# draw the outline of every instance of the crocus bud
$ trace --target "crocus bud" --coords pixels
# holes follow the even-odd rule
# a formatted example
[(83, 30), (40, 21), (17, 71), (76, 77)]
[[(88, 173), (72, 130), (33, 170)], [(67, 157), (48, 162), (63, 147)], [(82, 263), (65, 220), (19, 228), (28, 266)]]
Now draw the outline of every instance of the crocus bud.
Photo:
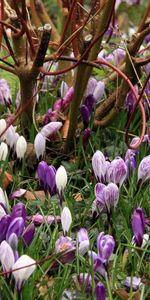
[(107, 169), (107, 178), (109, 182), (112, 182), (120, 186), (122, 185), (127, 176), (127, 167), (123, 159), (119, 157), (117, 158), (112, 161)]
[(95, 103), (95, 99), (93, 95), (91, 94), (89, 95), (85, 98), (84, 105), (87, 106), (88, 109), (91, 116), (92, 111), (93, 113)]
[(27, 148), (27, 143), (24, 137), (22, 136), (21, 136), (17, 139), (16, 146), (16, 150), (17, 158), (22, 159), (23, 159), (24, 156), (26, 152)]
[(35, 225), (32, 223), (28, 225), (25, 229), (22, 235), (23, 240), (25, 244), (29, 246), (31, 243), (34, 237), (35, 231)]
[(83, 132), (82, 141), (84, 150), (85, 150), (88, 143), (89, 139), (91, 135), (91, 129), (90, 128), (86, 128)]
[(62, 211), (61, 214), (61, 221), (64, 234), (66, 234), (68, 232), (72, 222), (72, 218), (71, 213), (68, 207), (65, 206)]
[(8, 242), (11, 247), (13, 251), (17, 251), (18, 245), (18, 238), (16, 234), (14, 233), (12, 233), (9, 237)]
[(0, 79), (0, 104), (3, 105), (10, 106), (12, 102), (11, 94), (9, 86), (6, 80), (4, 79)]
[(72, 87), (70, 88), (69, 88), (66, 94), (63, 98), (63, 109), (66, 109), (69, 105), (72, 100), (74, 93), (74, 88)]
[(67, 92), (69, 87), (68, 86), (66, 82), (62, 81), (61, 83), (60, 90), (61, 98), (65, 98), (63, 97), (65, 96)]
[(136, 244), (140, 247), (142, 244), (144, 232), (145, 226), (145, 219), (144, 214), (141, 208), (139, 206), (134, 212), (132, 216), (132, 221), (131, 219), (133, 234), (134, 232), (134, 237)]
[(97, 300), (106, 300), (106, 290), (104, 285), (100, 282), (98, 282), (95, 289), (95, 295)]
[[(5, 119), (0, 119), (0, 136), (4, 130), (5, 130), (7, 125)], [(5, 133), (0, 139), (3, 140), (5, 139)]]
[(81, 228), (78, 233), (79, 250), (79, 254), (83, 256), (89, 249), (89, 239), (87, 230), (85, 228)]
[(19, 189), (15, 191), (10, 194), (9, 195), (9, 199), (13, 199), (22, 197), (27, 191), (28, 190), (23, 189)]
[[(6, 241), (3, 241), (0, 245), (0, 259), (3, 269), (4, 273), (5, 271), (7, 272), (11, 270), (15, 262), (15, 260), (12, 248), (10, 246)], [(9, 277), (9, 274), (8, 275)]]
[(2, 142), (0, 145), (0, 161), (3, 161), (1, 160), (5, 161), (7, 157), (8, 153), (8, 147), (6, 143)]
[(142, 181), (142, 183), (146, 182), (146, 181), (150, 180), (150, 155), (149, 155), (145, 157), (144, 157), (140, 163), (139, 167), (138, 168), (138, 182)]
[(53, 107), (54, 111), (60, 111), (62, 109), (63, 105), (63, 99), (57, 99), (54, 104)]
[(61, 194), (64, 190), (66, 186), (67, 182), (67, 173), (64, 167), (62, 166), (60, 166), (56, 172), (56, 176), (55, 178), (56, 182), (56, 186), (58, 190), (59, 194)]
[(3, 191), (1, 187), (0, 188), (0, 203), (2, 203), (6, 208), (7, 204), (7, 197), (6, 192)]
[(36, 136), (34, 142), (34, 147), (36, 154), (38, 160), (40, 156), (43, 157), (45, 151), (46, 141), (45, 136), (44, 136), (39, 132)]
[(103, 264), (107, 263), (114, 250), (115, 244), (115, 242), (112, 236), (110, 235), (105, 235), (104, 232), (102, 232), (98, 235), (97, 242), (97, 246), (99, 259), (100, 259)]
[(24, 229), (24, 221), (22, 217), (18, 217), (16, 218), (11, 221), (7, 231), (6, 238), (6, 240), (8, 240), (11, 234), (14, 233), (15, 233), (17, 237), (20, 237)]
[(56, 133), (62, 126), (62, 122), (50, 122), (41, 129), (41, 133), (44, 137), (48, 137)]
[(47, 187), (46, 178), (46, 174), (48, 166), (46, 162), (45, 161), (41, 161), (38, 165), (37, 172), (38, 178), (41, 186), (46, 193)]
[(12, 219), (19, 217), (22, 217), (25, 223), (26, 219), (26, 211), (25, 206), (24, 204), (20, 202), (13, 206), (11, 215)]
[(52, 166), (48, 166), (46, 170), (46, 181), (47, 187), (51, 195), (57, 194), (56, 193), (56, 180), (55, 182), (56, 171), (55, 167), (51, 165)]
[(11, 217), (9, 215), (5, 215), (5, 217), (4, 215), (0, 221), (0, 244), (5, 238), (6, 240), (6, 234), (11, 221)]
[(112, 208), (115, 208), (118, 202), (119, 196), (119, 190), (116, 184), (112, 183), (108, 184), (107, 186), (101, 183), (97, 183), (95, 187), (96, 204), (97, 204), (98, 211), (106, 212), (110, 212), (111, 207)]
[(132, 287), (133, 291), (137, 291), (142, 284), (141, 280), (142, 279), (137, 277), (133, 277), (127, 276), (129, 277), (126, 277), (124, 284), (124, 285), (129, 292), (132, 285)]
[(80, 108), (80, 111), (82, 119), (84, 126), (84, 128), (87, 128), (90, 120), (90, 113), (88, 107), (86, 105), (82, 105)]
[(91, 293), (92, 287), (92, 276), (87, 273), (80, 273), (78, 277), (77, 276), (79, 287), (80, 285), (81, 290), (84, 288), (86, 292), (86, 293), (90, 294), (88, 293)]
[(102, 152), (98, 150), (98, 151), (95, 152), (92, 158), (92, 165), (95, 176), (100, 182), (103, 181), (104, 181), (106, 173), (106, 163), (105, 158)]
[(16, 140), (16, 133), (15, 128), (11, 125), (7, 130), (5, 134), (6, 138), (7, 145), (11, 148), (13, 148), (14, 144), (15, 146)]
[[(15, 263), (13, 266), (12, 271), (13, 271), (13, 275), (15, 279), (16, 285), (19, 291), (20, 290), (21, 290), (22, 285), (31, 275), (35, 270), (36, 267), (35, 262), (36, 264), (35, 260), (34, 260), (27, 255), (22, 255)], [(18, 269), (21, 268), (23, 268), (22, 269)], [(21, 267), (26, 267), (24, 268)], [(14, 270), (17, 269), (19, 270)]]

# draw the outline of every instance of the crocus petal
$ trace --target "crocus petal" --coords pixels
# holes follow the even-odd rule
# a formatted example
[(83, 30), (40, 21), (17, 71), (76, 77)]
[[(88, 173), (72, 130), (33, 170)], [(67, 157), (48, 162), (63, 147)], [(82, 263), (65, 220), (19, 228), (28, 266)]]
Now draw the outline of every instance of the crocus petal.
[(92, 159), (92, 165), (95, 176), (99, 181), (103, 181), (105, 177), (106, 173), (106, 163), (105, 158), (102, 152), (100, 151), (96, 151), (93, 156)]
[(79, 253), (81, 256), (85, 256), (83, 255), (88, 252), (89, 248), (89, 240), (86, 240), (82, 241), (79, 245)]
[(2, 242), (5, 238), (6, 240), (6, 235), (9, 225), (11, 221), (11, 217), (9, 215), (5, 215), (5, 217), (4, 215), (0, 221), (0, 242)]
[[(0, 136), (4, 130), (5, 130), (7, 125), (5, 119), (0, 119)], [(3, 140), (5, 139), (5, 133), (0, 139)]]
[(28, 225), (25, 229), (22, 235), (22, 237), (24, 241), (24, 242), (26, 245), (30, 245), (34, 237), (35, 231), (35, 225), (32, 223)]
[(97, 85), (94, 91), (93, 95), (96, 101), (100, 100), (104, 94), (105, 86), (104, 82), (99, 81), (97, 84)]
[(52, 135), (58, 131), (62, 126), (62, 122), (50, 122), (41, 129), (41, 134), (46, 137), (48, 137)]
[(139, 206), (134, 212), (132, 216), (132, 229), (134, 234), (135, 240), (138, 246), (140, 247), (142, 245), (143, 237), (145, 226), (145, 219), (144, 214), (141, 208)]
[(6, 238), (6, 240), (8, 240), (11, 234), (14, 233), (18, 236), (16, 237), (20, 237), (24, 229), (24, 219), (22, 217), (18, 217), (16, 218), (11, 221), (7, 231)]
[(28, 190), (22, 189), (18, 189), (20, 190), (17, 190), (13, 192), (9, 195), (9, 199), (19, 198), (23, 196), (26, 192)]
[(6, 208), (7, 206), (7, 198), (6, 191), (5, 193), (1, 187), (0, 188), (0, 203), (2, 203)]
[(64, 207), (61, 213), (61, 221), (64, 234), (69, 231), (69, 229), (72, 223), (72, 218), (71, 213), (68, 207)]
[(8, 153), (8, 147), (6, 143), (2, 142), (0, 145), (0, 161), (3, 161), (1, 160), (5, 161), (7, 157)]
[[(35, 270), (36, 269), (35, 262), (35, 260), (34, 260), (27, 255), (22, 255), (15, 263), (13, 266), (12, 270), (18, 269), (12, 273), (15, 279), (17, 287), (20, 291), (22, 285), (31, 275)], [(30, 266), (31, 264), (35, 264), (34, 265)], [(24, 267), (26, 266), (28, 267), (24, 268), (21, 267)], [(23, 269), (20, 269), (19, 271), (19, 267), (20, 268), (22, 268)]]
[(142, 180), (142, 182), (146, 182), (146, 181), (150, 180), (150, 155), (149, 155), (145, 157), (144, 157), (142, 161), (141, 161), (139, 166), (138, 169), (138, 181)]
[(47, 190), (46, 175), (47, 170), (48, 166), (46, 162), (44, 161), (42, 161), (38, 164), (37, 173), (40, 184), (42, 187), (45, 192)]
[(22, 217), (24, 220), (25, 223), (26, 219), (26, 211), (25, 206), (24, 204), (20, 202), (13, 206), (11, 216), (13, 219), (18, 217)]

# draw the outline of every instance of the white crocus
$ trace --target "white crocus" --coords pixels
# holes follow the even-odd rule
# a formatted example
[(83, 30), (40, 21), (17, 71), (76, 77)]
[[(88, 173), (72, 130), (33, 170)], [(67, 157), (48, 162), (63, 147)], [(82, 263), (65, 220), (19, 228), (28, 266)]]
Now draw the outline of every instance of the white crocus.
[(44, 136), (39, 132), (36, 136), (34, 142), (34, 147), (36, 154), (38, 160), (39, 158), (39, 157), (44, 155), (46, 143), (46, 139), (45, 136)]
[[(0, 136), (4, 130), (5, 130), (7, 125), (5, 119), (0, 119)], [(3, 140), (5, 139), (5, 134), (3, 135), (2, 136), (0, 139)]]
[[(27, 255), (22, 255), (15, 263), (12, 268), (12, 272), (14, 270), (13, 275), (14, 276), (17, 287), (20, 290), (22, 286), (22, 285), (31, 275), (35, 270), (36, 267), (35, 262), (32, 258)], [(21, 268), (24, 267), (26, 268)], [(16, 270), (17, 269), (19, 270)]]
[(6, 213), (3, 207), (0, 205), (0, 221), (6, 214)]
[(67, 183), (67, 173), (64, 167), (62, 166), (60, 166), (56, 172), (56, 177), (55, 177), (57, 189), (58, 189), (59, 194), (61, 194), (62, 190), (63, 192), (65, 188)]
[(27, 143), (24, 137), (22, 136), (21, 136), (17, 139), (16, 146), (16, 150), (17, 158), (22, 159), (24, 156), (26, 152), (27, 148)]
[(61, 222), (64, 234), (68, 232), (72, 222), (72, 218), (71, 213), (68, 207), (65, 206), (62, 211), (61, 214)]
[(4, 240), (0, 245), (0, 260), (4, 271), (6, 271), (6, 272), (11, 270), (15, 262), (15, 260), (14, 256), (13, 251), (9, 244)]
[(2, 161), (6, 160), (6, 158), (8, 154), (8, 147), (6, 143), (2, 142), (0, 145), (0, 161), (1, 161), (4, 160)]

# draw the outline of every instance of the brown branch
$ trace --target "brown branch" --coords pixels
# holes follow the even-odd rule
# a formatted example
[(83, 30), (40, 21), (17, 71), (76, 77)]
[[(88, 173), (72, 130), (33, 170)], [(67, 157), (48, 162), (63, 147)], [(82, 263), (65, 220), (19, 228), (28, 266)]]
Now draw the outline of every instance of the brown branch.
[(150, 0), (149, 1), (147, 7), (145, 11), (142, 19), (139, 25), (137, 32), (139, 33), (144, 29), (146, 21), (150, 13)]

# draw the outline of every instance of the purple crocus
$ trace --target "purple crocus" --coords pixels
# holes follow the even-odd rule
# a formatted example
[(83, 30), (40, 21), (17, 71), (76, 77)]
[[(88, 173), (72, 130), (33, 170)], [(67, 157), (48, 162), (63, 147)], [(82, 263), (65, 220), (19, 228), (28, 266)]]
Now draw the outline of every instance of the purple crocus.
[[(128, 114), (128, 118), (131, 114), (133, 109), (136, 102), (135, 96), (134, 95), (132, 91), (129, 91), (127, 94), (127, 95), (125, 99), (125, 109), (126, 107)], [(138, 87), (136, 84), (134, 87), (137, 93), (138, 93)]]
[(91, 135), (91, 129), (89, 128), (85, 128), (83, 132), (82, 141), (83, 146), (84, 150), (85, 150), (88, 143), (89, 139)]
[(97, 183), (95, 187), (95, 192), (96, 200), (95, 198), (96, 206), (96, 210), (98, 210), (98, 212), (110, 212), (111, 208), (115, 208), (118, 202), (119, 196), (119, 190), (116, 184), (112, 183), (109, 183), (106, 187), (106, 185), (101, 183)]
[(12, 219), (19, 217), (22, 217), (25, 223), (26, 219), (26, 211), (25, 207), (23, 203), (20, 202), (18, 203), (17, 204), (13, 206), (11, 216)]
[(125, 286), (127, 290), (130, 290), (131, 286), (132, 286), (133, 291), (137, 291), (142, 284), (141, 280), (142, 279), (134, 276), (132, 277), (128, 276), (128, 278), (127, 276), (124, 283), (124, 287)]
[(6, 239), (6, 234), (8, 230), (9, 224), (10, 226), (11, 218), (9, 215), (5, 215), (5, 217), (4, 215), (0, 221), (0, 243), (4, 240)]
[(92, 289), (92, 276), (90, 274), (86, 273), (80, 273), (77, 278), (78, 279), (78, 283), (80, 287), (81, 291), (83, 289), (85, 290), (87, 294), (90, 294)]
[(48, 166), (46, 162), (44, 161), (42, 161), (38, 164), (37, 173), (40, 184), (45, 192), (47, 191), (46, 175), (46, 173)]
[(142, 245), (144, 232), (145, 226), (145, 217), (143, 212), (141, 208), (139, 206), (134, 212), (132, 216), (131, 225), (132, 223), (132, 230), (134, 234), (134, 239), (136, 243), (139, 247)]
[[(73, 261), (75, 257), (76, 246), (76, 242), (71, 239), (70, 237), (66, 236), (62, 236), (56, 241), (55, 246), (55, 250), (57, 254), (60, 253), (59, 259), (62, 264), (64, 264), (69, 263)], [(51, 268), (55, 268), (59, 266), (58, 261), (54, 261), (51, 265)], [(62, 255), (61, 253), (62, 251)]]
[(137, 150), (128, 149), (126, 152), (125, 157), (125, 163), (128, 169), (128, 174), (132, 168), (133, 171), (137, 170), (136, 169), (136, 161), (135, 157), (138, 152)]
[(47, 167), (46, 172), (46, 181), (47, 187), (51, 196), (55, 194), (56, 194), (56, 179), (55, 181), (56, 174), (56, 170), (54, 166), (51, 165)]
[(102, 232), (98, 235), (97, 242), (98, 256), (102, 263), (106, 264), (108, 261), (113, 252), (115, 247), (115, 243), (114, 238), (110, 235), (105, 235), (104, 232)]

